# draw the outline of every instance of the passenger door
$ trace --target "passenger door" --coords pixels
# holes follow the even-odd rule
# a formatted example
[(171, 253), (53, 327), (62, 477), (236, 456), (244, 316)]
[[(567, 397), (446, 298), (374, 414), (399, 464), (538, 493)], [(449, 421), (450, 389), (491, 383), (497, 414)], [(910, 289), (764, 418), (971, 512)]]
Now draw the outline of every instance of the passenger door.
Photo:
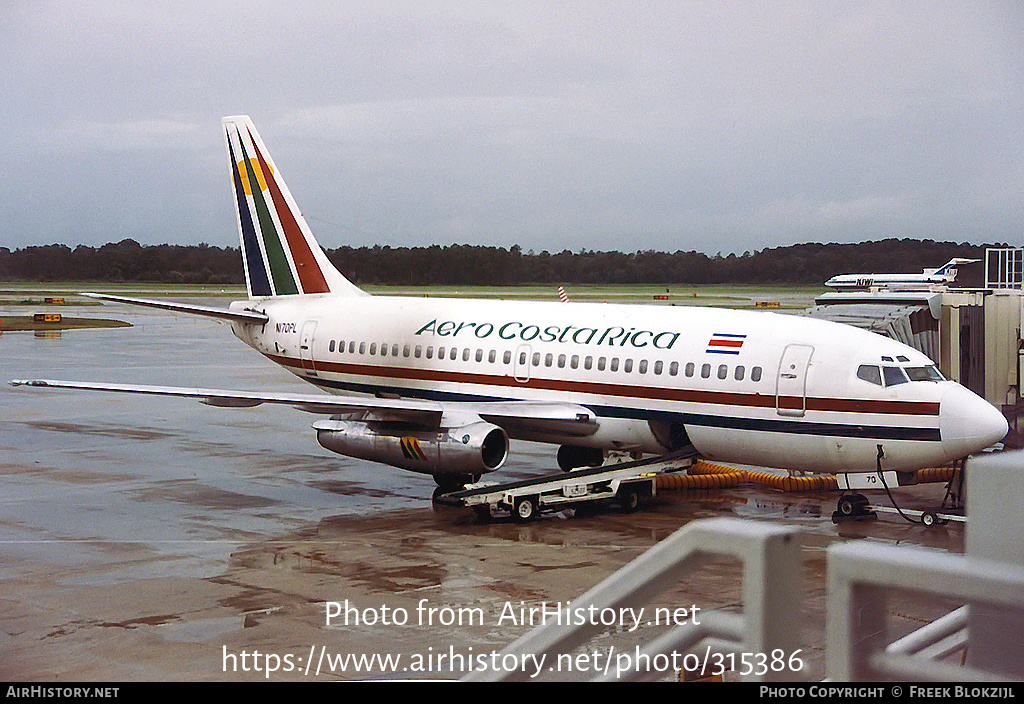
[(806, 404), (806, 383), (808, 366), (814, 349), (811, 345), (795, 344), (789, 344), (784, 350), (779, 366), (777, 378), (776, 401), (777, 414), (785, 416), (801, 417), (805, 414)]
[(300, 357), (304, 370), (311, 376), (317, 376), (314, 364), (312, 351), (313, 347), (314, 332), (317, 324), (315, 320), (311, 320), (304, 323), (301, 330), (300, 337)]

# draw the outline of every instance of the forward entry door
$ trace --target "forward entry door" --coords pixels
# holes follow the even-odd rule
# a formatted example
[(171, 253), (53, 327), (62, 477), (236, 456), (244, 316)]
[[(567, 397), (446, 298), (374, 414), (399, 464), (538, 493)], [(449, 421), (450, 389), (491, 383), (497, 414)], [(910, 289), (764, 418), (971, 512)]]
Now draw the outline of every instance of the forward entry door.
[(776, 400), (777, 411), (778, 415), (801, 417), (805, 414), (806, 404), (806, 386), (808, 366), (814, 349), (811, 345), (791, 344), (784, 349), (778, 370)]

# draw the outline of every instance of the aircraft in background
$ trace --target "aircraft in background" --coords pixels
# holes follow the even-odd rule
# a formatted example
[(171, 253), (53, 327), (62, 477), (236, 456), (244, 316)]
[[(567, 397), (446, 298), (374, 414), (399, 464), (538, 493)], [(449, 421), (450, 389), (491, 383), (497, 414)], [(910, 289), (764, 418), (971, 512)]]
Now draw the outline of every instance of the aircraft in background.
[(883, 287), (893, 289), (926, 289), (934, 285), (944, 284), (948, 285), (956, 279), (957, 273), (957, 266), (978, 262), (978, 259), (953, 258), (943, 266), (935, 269), (924, 269), (921, 274), (880, 274), (876, 273), (866, 274), (846, 274), (834, 276), (825, 282), (827, 287), (842, 289), (866, 289), (874, 287)]
[(439, 492), (450, 491), (501, 467), (509, 454), (509, 438), (554, 443), (562, 469), (599, 464), (610, 450), (652, 455), (687, 451), (711, 460), (823, 473), (872, 473), (883, 469), (906, 473), (959, 460), (1004, 438), (1008, 425), (998, 410), (959, 384), (946, 380), (924, 354), (891, 339), (829, 321), (762, 312), (664, 306), (368, 296), (333, 267), (311, 232), (249, 117), (223, 118), (248, 296), (227, 309), (99, 294), (93, 297), (219, 318), (247, 345), (325, 393), (293, 394), (54, 380), (11, 381), (13, 385), (124, 392), (193, 398), (218, 407), (250, 407), (265, 403), (286, 404), (328, 417), (313, 423), (320, 444), (331, 451), (434, 476)]

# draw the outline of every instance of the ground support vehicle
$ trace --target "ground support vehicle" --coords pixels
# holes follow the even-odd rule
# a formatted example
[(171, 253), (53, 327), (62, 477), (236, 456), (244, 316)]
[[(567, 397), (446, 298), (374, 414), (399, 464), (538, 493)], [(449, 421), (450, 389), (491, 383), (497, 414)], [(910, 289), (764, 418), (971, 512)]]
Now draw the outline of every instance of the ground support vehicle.
[(647, 460), (608, 464), (503, 483), (481, 482), (467, 485), (464, 489), (442, 495), (437, 500), (442, 503), (469, 506), (482, 518), (487, 519), (503, 511), (509, 512), (515, 520), (522, 522), (533, 520), (542, 512), (603, 502), (616, 502), (624, 513), (636, 510), (643, 499), (655, 495), (657, 475), (667, 472), (684, 470), (693, 463), (693, 454), (679, 453)]

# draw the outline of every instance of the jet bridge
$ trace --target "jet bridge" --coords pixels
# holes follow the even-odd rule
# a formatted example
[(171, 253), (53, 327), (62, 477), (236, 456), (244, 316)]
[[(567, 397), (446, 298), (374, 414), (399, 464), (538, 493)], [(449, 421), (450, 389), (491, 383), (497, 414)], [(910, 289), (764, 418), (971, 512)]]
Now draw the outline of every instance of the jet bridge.
[(826, 293), (816, 299), (815, 306), (806, 312), (807, 316), (843, 323), (889, 337), (919, 350), (934, 360), (939, 359), (940, 345), (940, 326), (942, 299), (942, 292), (912, 292), (875, 290), (870, 292), (844, 293), (840, 292)]
[(1024, 376), (1024, 341), (1021, 333), (1024, 316), (1024, 291), (1020, 273), (1024, 250), (991, 250), (987, 267), (1000, 275), (987, 277), (985, 289), (953, 289), (939, 285), (924, 287), (920, 290), (891, 289), (876, 287), (865, 291), (824, 293), (815, 300), (815, 306), (806, 311), (806, 315), (847, 324), (890, 337), (916, 348), (933, 359), (946, 377), (960, 383), (1002, 410), (1016, 432), (1019, 418), (1024, 417), (1024, 395), (1021, 391), (1021, 380)]

